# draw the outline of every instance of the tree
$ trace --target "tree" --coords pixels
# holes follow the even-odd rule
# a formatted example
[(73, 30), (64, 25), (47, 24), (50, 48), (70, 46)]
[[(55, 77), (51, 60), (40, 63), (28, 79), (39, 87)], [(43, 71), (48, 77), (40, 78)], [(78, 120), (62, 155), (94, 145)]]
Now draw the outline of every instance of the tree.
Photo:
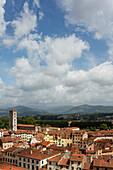
[(36, 124), (36, 120), (32, 117), (27, 117), (23, 119), (23, 123), (25, 124), (29, 124), (27, 125), (32, 124), (32, 125)]
[(92, 131), (96, 131), (96, 127), (91, 127), (90, 130)]
[(108, 130), (108, 128), (107, 124), (101, 124), (100, 126), (100, 130)]

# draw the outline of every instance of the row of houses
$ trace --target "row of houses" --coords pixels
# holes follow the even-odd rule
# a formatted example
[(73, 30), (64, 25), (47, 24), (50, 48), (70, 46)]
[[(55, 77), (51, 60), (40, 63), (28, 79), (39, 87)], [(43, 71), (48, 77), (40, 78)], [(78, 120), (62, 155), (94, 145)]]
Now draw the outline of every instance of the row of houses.
[(113, 168), (113, 156), (111, 155), (98, 155), (98, 154), (97, 150), (88, 151), (87, 149), (83, 154), (83, 149), (82, 151), (80, 147), (79, 150), (77, 147), (73, 145), (72, 147), (68, 148), (63, 147), (53, 144), (51, 145), (44, 145), (40, 148), (36, 149), (30, 148), (26, 149), (17, 147), (12, 147), (7, 149), (3, 151), (2, 156), (2, 160), (3, 164), (8, 164), (13, 166), (16, 167), (25, 168), (23, 169), (37, 170), (41, 169), (46, 170), (50, 170), (48, 169), (55, 170), (102, 170), (112, 170)]
[[(101, 131), (95, 132), (77, 129), (77, 127), (73, 127), (63, 128), (62, 129), (54, 127), (41, 128), (37, 131), (34, 129), (29, 129), (27, 124), (25, 127), (23, 124), (24, 129), (19, 129), (16, 131), (14, 131), (3, 129), (0, 130), (2, 134), (0, 138), (0, 157), (3, 163), (0, 165), (0, 169), (2, 169), (1, 166), (6, 166), (10, 165), (15, 168), (17, 167), (20, 168), (34, 170), (41, 169), (65, 170), (92, 170), (90, 169), (99, 170), (109, 170), (113, 169), (113, 131)], [(32, 128), (37, 127), (33, 125)]]

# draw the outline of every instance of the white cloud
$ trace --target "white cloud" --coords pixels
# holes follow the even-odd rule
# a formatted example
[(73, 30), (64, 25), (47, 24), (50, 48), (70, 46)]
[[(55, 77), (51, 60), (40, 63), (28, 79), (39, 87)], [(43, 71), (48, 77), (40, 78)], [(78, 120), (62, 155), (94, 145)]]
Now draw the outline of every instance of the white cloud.
[[(18, 17), (13, 21), (11, 23), (14, 29), (14, 37), (8, 37), (2, 41), (5, 45), (10, 46), (17, 45), (17, 50), (26, 50), (27, 52), (28, 58), (23, 57), (17, 59), (9, 74), (15, 79), (15, 84), (6, 87), (0, 78), (0, 97), (3, 105), (16, 105), (23, 104), (31, 106), (37, 106), (37, 104), (53, 105), (74, 104), (82, 104), (86, 103), (93, 104), (102, 104), (113, 103), (113, 98), (112, 100), (113, 92), (113, 64), (110, 62), (106, 62), (95, 67), (95, 60), (91, 57), (89, 60), (93, 68), (88, 71), (80, 70), (72, 70), (73, 61), (82, 57), (82, 53), (90, 48), (88, 43), (78, 38), (73, 34), (69, 36), (61, 37), (53, 37), (47, 36), (43, 38), (41, 37), (43, 36), (33, 32), (37, 26), (37, 19), (36, 15), (33, 11), (29, 9), (27, 1), (24, 5), (23, 10), (20, 14), (20, 17)], [(102, 38), (109, 39), (113, 34), (112, 25), (113, 13), (112, 15), (113, 7), (113, 2), (109, 0), (104, 3), (103, 4), (103, 0), (98, 1), (96, 0), (74, 0), (61, 0), (61, 3), (60, 3), (67, 13), (65, 17), (67, 24), (74, 24), (80, 26), (80, 25), (84, 26), (86, 30), (95, 32), (95, 36), (98, 40)], [(112, 52), (112, 40), (109, 44), (109, 53), (112, 59), (113, 50)], [(39, 2), (39, 0), (34, 0), (34, 5), (41, 9)], [(42, 19), (43, 13), (39, 11), (39, 19)], [(4, 10), (2, 10), (2, 17), (4, 22)], [(2, 8), (6, 1), (3, 1)], [(3, 27), (3, 32), (5, 31), (5, 27)]]
[(12, 76), (17, 78), (22, 76), (26, 73), (27, 74), (31, 71), (31, 67), (29, 63), (28, 59), (23, 57), (24, 58), (18, 58), (16, 61), (15, 67), (12, 68), (11, 73)]
[(113, 73), (112, 75), (113, 71), (113, 66), (111, 62), (106, 62), (100, 65), (95, 67), (89, 71), (89, 75), (90, 79), (91, 80), (96, 83), (97, 83), (102, 86), (106, 85), (104, 86), (109, 86), (113, 85)]
[(63, 82), (64, 87), (68, 88), (67, 89), (66, 91), (67, 95), (71, 102), (69, 103), (74, 104), (82, 104), (86, 103), (91, 104), (97, 104), (111, 105), (113, 101), (112, 99), (113, 91), (113, 64), (110, 62), (107, 62), (103, 63), (98, 66), (96, 66), (88, 71), (81, 70), (69, 71), (67, 75), (64, 77)]
[(94, 83), (97, 87), (96, 83), (97, 84), (100, 86), (112, 86), (113, 84), (113, 65), (112, 63), (107, 61), (108, 62), (103, 63), (98, 66), (93, 67), (93, 68), (88, 71), (78, 70), (73, 71), (69, 71), (67, 75), (64, 79), (64, 82), (66, 86), (70, 87), (74, 87), (78, 86), (85, 84), (86, 88), (88, 83)]
[(15, 38), (21, 38), (23, 36), (27, 35), (32, 31), (34, 31), (37, 25), (37, 18), (35, 14), (34, 15), (33, 11), (29, 10), (28, 3), (26, 2), (24, 3), (23, 12), (21, 12), (20, 17), (19, 17), (15, 20), (11, 21), (13, 22), (11, 23), (14, 28), (14, 32)]
[(37, 8), (40, 8), (40, 4), (39, 0), (34, 0), (33, 3), (33, 4), (37, 6)]
[[(18, 46), (19, 49), (23, 49), (25, 48), (27, 49), (30, 62), (36, 66), (37, 68), (41, 67), (41, 72), (46, 72), (44, 73), (48, 75), (61, 76), (71, 67), (72, 61), (73, 61), (78, 58), (80, 58), (83, 51), (85, 50), (89, 50), (89, 44), (86, 42), (78, 38), (77, 38), (74, 34), (67, 37), (58, 37), (54, 38), (47, 36), (43, 41), (41, 40), (37, 41), (34, 37), (34, 39), (32, 39), (32, 36), (28, 38), (28, 37), (24, 39), (21, 41), (20, 42)], [(41, 66), (42, 64), (43, 66)], [(44, 62), (44, 65), (43, 64)]]
[(46, 37), (45, 37), (44, 41), (41, 41), (41, 39), (38, 43), (37, 41), (30, 38), (26, 38), (21, 41), (20, 41), (18, 49), (19, 47), (19, 49), (23, 48), (27, 48), (28, 52), (30, 50), (34, 51), (36, 49), (38, 55), (39, 57), (46, 60), (47, 64), (52, 63), (50, 62), (54, 61), (59, 65), (63, 64), (67, 62), (71, 62), (76, 58), (80, 58), (83, 50), (89, 50), (89, 44), (87, 42), (83, 41), (75, 36), (75, 34), (74, 34), (67, 37), (53, 38), (48, 36)]
[(39, 11), (39, 20), (42, 20), (44, 16), (44, 13), (41, 11)]
[(0, 77), (0, 89), (2, 89), (4, 85), (4, 83)]
[(31, 73), (33, 74), (29, 74), (27, 77), (26, 75), (17, 80), (17, 85), (19, 88), (24, 90), (25, 91), (37, 91), (41, 90), (46, 89), (46, 90), (52, 88), (50, 87), (54, 87), (57, 83), (57, 79), (56, 79), (53, 77), (45, 75), (42, 73)]
[[(70, 70), (72, 63), (75, 59), (80, 58), (84, 50), (89, 50), (89, 46), (88, 43), (83, 41), (75, 36), (74, 34), (70, 36), (66, 37), (48, 37), (48, 36), (43, 40), (39, 39), (42, 37), (35, 35), (32, 35), (32, 34), (22, 39), (18, 45), (18, 49), (26, 49), (28, 53), (28, 58), (19, 58), (17, 59), (14, 67), (12, 68), (10, 73), (12, 77), (16, 79), (15, 89), (21, 90), (19, 92), (20, 96), (18, 96), (16, 102), (30, 103), (35, 104), (38, 100), (38, 103), (44, 103), (49, 104), (62, 102), (63, 101), (63, 97), (68, 97), (68, 96), (67, 92), (66, 94), (67, 86), (66, 89), (62, 83), (62, 78), (66, 76), (67, 72)], [(12, 96), (13, 96), (13, 92), (8, 94)], [(34, 96), (29, 99), (28, 98), (30, 97), (27, 96)], [(63, 102), (69, 102), (67, 100)]]
[(11, 47), (18, 43), (18, 40), (13, 37), (11, 37), (5, 36), (3, 40), (2, 39), (3, 44), (7, 46), (7, 47)]
[(75, 36), (75, 34), (72, 35), (68, 37), (65, 37), (52, 39), (49, 37), (48, 36), (45, 40), (45, 44), (44, 45), (46, 46), (47, 50), (45, 49), (48, 53), (47, 58), (48, 59), (46, 59), (49, 64), (50, 60), (54, 60), (55, 59), (57, 64), (59, 64), (59, 65), (63, 63), (70, 62), (71, 62), (76, 58), (80, 58), (81, 56), (82, 51), (86, 49), (87, 50), (89, 50), (89, 46), (88, 43), (84, 42), (80, 39)]
[(87, 72), (86, 72), (82, 70), (77, 70), (79, 71), (75, 70), (77, 71), (69, 71), (67, 75), (64, 79), (64, 84), (65, 82), (66, 86), (72, 87), (81, 86), (79, 85), (85, 83), (83, 82), (88, 82), (88, 79)]
[[(61, 78), (57, 77), (53, 74), (49, 74), (42, 69), (44, 68), (36, 68), (30, 67), (31, 70), (27, 69), (25, 69), (22, 73), (19, 77), (16, 71), (16, 84), (13, 86), (7, 86), (2, 92), (0, 91), (3, 100), (7, 95), (6, 103), (7, 101), (9, 105), (10, 104), (23, 104), (31, 106), (44, 105), (66, 105), (64, 104), (73, 105), (82, 104), (86, 103), (91, 104), (104, 104), (108, 105), (112, 104), (113, 100), (112, 95), (113, 97), (113, 64), (110, 62), (106, 62), (97, 66), (96, 66), (88, 71), (81, 70), (77, 70), (73, 71), (69, 70), (64, 74), (63, 73)], [(20, 65), (24, 62), (26, 63), (28, 62), (23, 59), (22, 58), (21, 63), (18, 59), (15, 66), (19, 65), (18, 68), (18, 72), (19, 74), (19, 70), (23, 70), (24, 66), (26, 68), (26, 64)], [(32, 65), (31, 62), (30, 65)]]
[(113, 1), (111, 0), (104, 1), (104, 3), (103, 4), (103, 0), (91, 0), (93, 1), (87, 0), (69, 0), (71, 1), (65, 0), (64, 0), (59, 1), (59, 2), (63, 9), (67, 12), (65, 16), (66, 21), (70, 24), (75, 24), (85, 26), (90, 31), (96, 31), (95, 37), (99, 39), (99, 38), (104, 37), (110, 37), (113, 32), (112, 28), (113, 26)]
[[(41, 37), (34, 36), (34, 39), (32, 36), (28, 38), (28, 37), (21, 41), (19, 45), (19, 49), (27, 49), (29, 55), (28, 59), (23, 58), (16, 61), (16, 65), (12, 70), (12, 74), (16, 79), (15, 89), (16, 88), (21, 90), (21, 96), (17, 99), (19, 103), (23, 102), (25, 104), (30, 104), (34, 106), (42, 104), (49, 105), (61, 104), (59, 105), (68, 104), (82, 104), (86, 103), (93, 104), (110, 104), (113, 102), (112, 98), (113, 92), (113, 64), (110, 62), (106, 62), (94, 67), (88, 71), (80, 70), (70, 70), (72, 69), (71, 65), (74, 60), (81, 57), (82, 52), (89, 49), (89, 45), (78, 38), (73, 34), (72, 36), (59, 38), (46, 37), (43, 41), (39, 38)], [(37, 37), (41, 40), (36, 41)], [(32, 96), (29, 98), (28, 96)]]
[(6, 0), (1, 0), (0, 3), (0, 37), (3, 36), (4, 32), (5, 33), (7, 23), (5, 22), (4, 15), (5, 13), (4, 6), (6, 2)]
[(113, 61), (113, 11), (113, 1), (111, 0), (89, 0), (58, 0), (60, 6), (66, 13), (65, 12), (65, 17), (66, 25), (70, 24), (75, 25), (75, 30), (77, 25), (77, 28), (81, 28), (79, 29), (80, 31), (83, 27), (83, 31), (86, 30), (85, 32), (89, 31), (94, 33), (94, 38), (98, 40), (103, 39), (104, 39), (109, 49), (108, 51), (109, 59)]

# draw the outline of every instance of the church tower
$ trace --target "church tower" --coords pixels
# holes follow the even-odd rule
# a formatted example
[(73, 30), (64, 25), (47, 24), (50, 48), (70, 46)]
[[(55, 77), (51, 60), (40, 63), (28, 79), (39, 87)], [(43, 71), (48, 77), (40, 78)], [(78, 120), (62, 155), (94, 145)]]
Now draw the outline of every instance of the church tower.
[(17, 131), (17, 110), (10, 110), (9, 113), (9, 117), (10, 129), (13, 131)]

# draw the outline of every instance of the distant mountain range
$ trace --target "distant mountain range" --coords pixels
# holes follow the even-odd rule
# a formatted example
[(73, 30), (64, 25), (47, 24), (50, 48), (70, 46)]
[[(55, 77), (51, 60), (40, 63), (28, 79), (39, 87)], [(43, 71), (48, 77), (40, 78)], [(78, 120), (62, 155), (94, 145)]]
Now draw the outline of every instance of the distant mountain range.
[(12, 109), (16, 109), (18, 114), (18, 116), (27, 116), (44, 115), (61, 114), (75, 114), (79, 113), (77, 114), (85, 113), (83, 114), (99, 113), (113, 113), (113, 106), (104, 106), (100, 105), (96, 106), (88, 105), (81, 105), (79, 106), (62, 106), (55, 108), (57, 107), (50, 109), (50, 108), (45, 110), (37, 109), (30, 108), (23, 106), (17, 106), (12, 108), (4, 109), (0, 109), (0, 116), (8, 116), (9, 114), (9, 110)]
[(100, 105), (96, 106), (88, 105), (82, 105), (78, 106), (64, 106), (58, 107), (47, 111), (54, 113), (61, 114), (72, 114), (76, 113), (74, 114), (80, 113), (78, 114), (83, 113), (88, 113), (86, 114), (95, 113), (113, 113), (113, 106), (104, 106)]
[(19, 116), (28, 116), (43, 115), (49, 115), (53, 113), (47, 113), (49, 112), (38, 109), (29, 108), (25, 106), (16, 106), (16, 107), (5, 109), (0, 109), (0, 116), (8, 116), (9, 114), (9, 110), (13, 109), (16, 110), (17, 110), (18, 117)]

